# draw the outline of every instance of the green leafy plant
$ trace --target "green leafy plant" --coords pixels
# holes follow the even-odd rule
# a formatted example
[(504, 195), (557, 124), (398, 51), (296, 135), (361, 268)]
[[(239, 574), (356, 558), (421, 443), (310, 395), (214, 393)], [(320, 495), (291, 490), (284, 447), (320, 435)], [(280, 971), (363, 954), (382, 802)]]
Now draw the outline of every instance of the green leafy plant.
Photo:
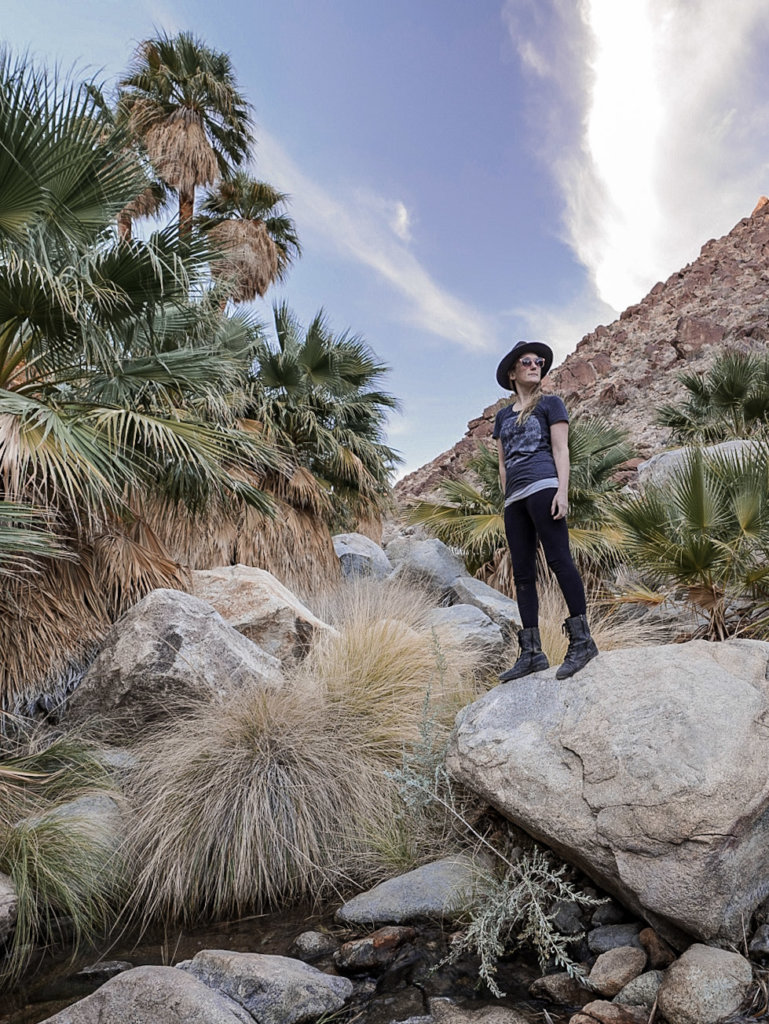
[(671, 428), (674, 440), (681, 443), (714, 443), (734, 438), (740, 438), (762, 433), (769, 423), (769, 356), (764, 353), (748, 353), (737, 351), (727, 351), (717, 356), (706, 374), (690, 373), (679, 374), (678, 380), (685, 388), (683, 401), (662, 406), (658, 411), (658, 423)]
[(652, 586), (670, 591), (681, 589), (686, 599), (709, 616), (708, 638), (722, 639), (738, 627), (739, 621), (726, 622), (729, 602), (745, 600), (744, 616), (748, 622), (755, 608), (769, 601), (769, 447), (756, 441), (743, 453), (720, 454), (693, 449), (684, 457), (680, 466), (664, 484), (647, 487), (642, 493), (623, 496), (612, 512), (620, 534), (621, 549), (628, 560)]

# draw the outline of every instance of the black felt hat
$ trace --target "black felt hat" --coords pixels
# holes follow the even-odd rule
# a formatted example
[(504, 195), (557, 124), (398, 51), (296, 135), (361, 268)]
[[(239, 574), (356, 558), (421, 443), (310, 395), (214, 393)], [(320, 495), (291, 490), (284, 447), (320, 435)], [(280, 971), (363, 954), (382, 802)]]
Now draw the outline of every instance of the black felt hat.
[(497, 382), (504, 390), (513, 390), (509, 380), (509, 372), (513, 367), (515, 363), (523, 354), (531, 352), (545, 359), (545, 363), (542, 369), (541, 378), (545, 377), (551, 368), (554, 358), (552, 350), (546, 343), (534, 341), (519, 341), (504, 357), (499, 364), (496, 373)]

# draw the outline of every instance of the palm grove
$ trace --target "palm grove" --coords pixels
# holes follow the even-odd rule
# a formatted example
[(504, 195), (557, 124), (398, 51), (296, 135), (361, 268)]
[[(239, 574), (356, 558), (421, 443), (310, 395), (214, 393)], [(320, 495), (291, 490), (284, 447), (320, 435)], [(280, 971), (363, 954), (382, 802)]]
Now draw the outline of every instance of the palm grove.
[[(397, 403), (381, 386), (386, 368), (358, 336), (334, 332), (321, 312), (305, 329), (285, 304), (275, 306), (271, 331), (239, 307), (284, 278), (301, 249), (286, 195), (247, 171), (253, 141), (250, 108), (241, 94), (229, 59), (187, 33), (144, 41), (112, 94), (93, 81), (73, 82), (6, 53), (0, 59), (0, 651), (0, 695), (6, 707), (82, 658), (111, 621), (150, 589), (184, 585), (187, 569), (240, 561), (272, 569), (290, 584), (308, 586), (335, 563), (330, 531), (374, 518), (385, 507), (396, 454), (383, 441), (384, 416)], [(290, 558), (300, 548), (307, 558)]]

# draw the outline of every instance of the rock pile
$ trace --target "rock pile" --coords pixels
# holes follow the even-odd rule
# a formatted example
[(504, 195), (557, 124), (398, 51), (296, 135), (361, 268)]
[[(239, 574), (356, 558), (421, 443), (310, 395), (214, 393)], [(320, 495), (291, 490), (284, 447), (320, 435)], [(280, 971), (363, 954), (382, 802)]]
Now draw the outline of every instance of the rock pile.
[[(653, 1012), (668, 1024), (711, 1024), (738, 1009), (753, 983), (750, 962), (735, 952), (702, 943), (737, 944), (756, 922), (750, 954), (760, 961), (769, 953), (769, 784), (766, 779), (769, 709), (769, 644), (733, 639), (722, 644), (692, 643), (603, 653), (573, 679), (557, 682), (552, 669), (494, 689), (459, 713), (447, 760), (453, 776), (537, 840), (541, 840), (616, 898), (592, 906), (560, 901), (550, 911), (557, 930), (570, 937), (580, 973), (527, 977), (531, 998), (571, 1015), (571, 1024), (642, 1024)], [(205, 949), (177, 967), (99, 968), (101, 978), (120, 971), (93, 994), (48, 1019), (53, 1024), (182, 1024), (301, 1024), (340, 1012), (432, 1024), (478, 1021), (518, 1024), (524, 1018), (514, 1009), (475, 1010), (456, 1005), (457, 990), (473, 996), (478, 964), (467, 960), (441, 971), (463, 909), (488, 861), (462, 854), (434, 862), (357, 895), (337, 911), (338, 934), (298, 934), (290, 957)], [(309, 637), (331, 629), (264, 575), (237, 567), (201, 575), (200, 584), (233, 624), (200, 598), (157, 590), (117, 623), (71, 702), (78, 716), (89, 706), (140, 709), (155, 706), (146, 689), (156, 684), (167, 699), (218, 698), (220, 686), (283, 686), (282, 671), (301, 657)], [(381, 548), (347, 535), (338, 547), (344, 574), (415, 580), (433, 595), (435, 631), (448, 630), (496, 658), (518, 623), (515, 603), (469, 577), (445, 545), (404, 533)], [(56, 812), (93, 817), (94, 827), (120, 835), (120, 809), (85, 797)], [(0, 936), (7, 942), (15, 928), (16, 900), (11, 881), (0, 877)], [(385, 992), (402, 991), (395, 1017)], [(257, 636), (283, 657), (279, 661), (255, 642)]]

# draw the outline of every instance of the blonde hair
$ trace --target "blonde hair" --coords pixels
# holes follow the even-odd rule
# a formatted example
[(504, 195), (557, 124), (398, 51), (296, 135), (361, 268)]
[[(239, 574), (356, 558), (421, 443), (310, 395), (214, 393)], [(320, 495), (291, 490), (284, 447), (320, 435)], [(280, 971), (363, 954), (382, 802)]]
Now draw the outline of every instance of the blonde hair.
[(515, 397), (513, 405), (516, 399), (521, 400), (521, 408), (518, 414), (518, 425), (523, 426), (536, 408), (543, 396), (541, 385), (541, 379), (534, 387), (526, 399), (522, 399), (518, 394), (512, 379), (515, 367), (515, 363), (509, 372), (512, 387)]

